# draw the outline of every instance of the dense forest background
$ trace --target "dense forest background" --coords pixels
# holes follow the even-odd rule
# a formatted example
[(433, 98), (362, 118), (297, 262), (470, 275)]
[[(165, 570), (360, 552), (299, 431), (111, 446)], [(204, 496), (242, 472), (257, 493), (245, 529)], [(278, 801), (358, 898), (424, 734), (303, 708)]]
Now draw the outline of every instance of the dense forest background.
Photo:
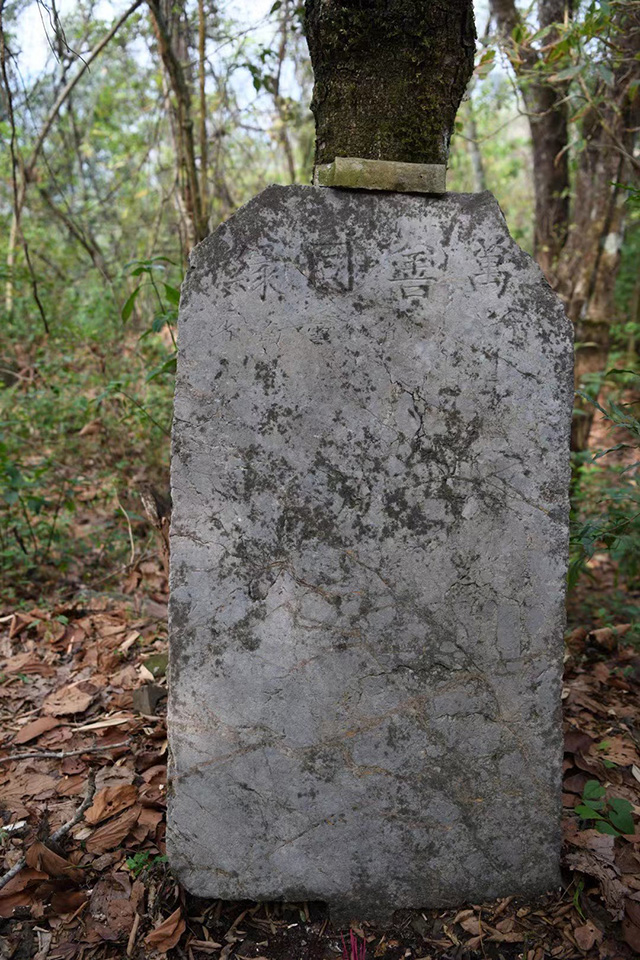
[[(95, 589), (133, 590), (144, 581), (145, 563), (163, 550), (167, 514), (169, 443), (179, 288), (192, 246), (269, 183), (310, 183), (315, 129), (309, 107), (313, 80), (303, 30), (304, 7), (289, 0), (263, 3), (199, 0), (149, 0), (145, 3), (0, 1), (1, 50), (0, 313), (0, 554), (4, 603), (13, 605)], [(538, 261), (576, 324), (578, 393), (574, 426), (574, 512), (571, 583), (580, 604), (590, 604), (601, 622), (631, 619), (633, 584), (640, 568), (640, 523), (633, 448), (639, 434), (636, 403), (640, 322), (640, 216), (635, 139), (640, 117), (640, 5), (632, 0), (594, 3), (545, 1), (521, 11), (509, 0), (477, 5), (478, 52), (475, 80), (458, 114), (447, 183), (451, 191), (491, 190), (499, 200), (513, 235)]]

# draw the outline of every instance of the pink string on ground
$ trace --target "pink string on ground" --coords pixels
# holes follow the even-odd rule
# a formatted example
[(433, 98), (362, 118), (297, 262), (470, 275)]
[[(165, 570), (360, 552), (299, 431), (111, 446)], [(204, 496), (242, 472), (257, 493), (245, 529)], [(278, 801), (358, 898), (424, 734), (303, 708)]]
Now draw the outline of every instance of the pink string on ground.
[(357, 937), (353, 930), (350, 930), (350, 949), (349, 951), (343, 935), (341, 935), (342, 945), (343, 960), (365, 960), (366, 954), (366, 941), (359, 942)]

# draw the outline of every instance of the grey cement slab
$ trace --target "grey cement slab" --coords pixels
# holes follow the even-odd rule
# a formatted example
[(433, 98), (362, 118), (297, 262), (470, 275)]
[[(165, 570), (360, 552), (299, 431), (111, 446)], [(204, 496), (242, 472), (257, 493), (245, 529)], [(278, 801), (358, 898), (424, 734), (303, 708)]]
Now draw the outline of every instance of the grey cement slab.
[(497, 203), (489, 194), (430, 197), (292, 186), (268, 188), (195, 249), (183, 289), (173, 436), (170, 637), (170, 764), (168, 846), (171, 865), (188, 889), (204, 897), (327, 901), (338, 924), (354, 916), (386, 923), (395, 908), (447, 906), (510, 894), (536, 895), (559, 882), (561, 741), (560, 696), (568, 517), (569, 431), (573, 389), (571, 327), (536, 265), (511, 240)]

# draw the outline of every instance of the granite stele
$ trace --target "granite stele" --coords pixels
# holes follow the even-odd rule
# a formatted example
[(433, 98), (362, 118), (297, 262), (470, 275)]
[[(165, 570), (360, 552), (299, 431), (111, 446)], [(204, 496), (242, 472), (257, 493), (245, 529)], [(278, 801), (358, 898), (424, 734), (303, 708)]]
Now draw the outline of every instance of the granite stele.
[(326, 901), (337, 923), (356, 917), (385, 923), (397, 908), (446, 906), (511, 894), (533, 895), (551, 888), (559, 881), (561, 735), (559, 713), (568, 516), (569, 432), (573, 388), (571, 330), (561, 306), (531, 259), (512, 242), (497, 202), (489, 194), (432, 196), (274, 185), (250, 202), (194, 251), (183, 292), (173, 441), (170, 714), (169, 856), (185, 887), (203, 897)]

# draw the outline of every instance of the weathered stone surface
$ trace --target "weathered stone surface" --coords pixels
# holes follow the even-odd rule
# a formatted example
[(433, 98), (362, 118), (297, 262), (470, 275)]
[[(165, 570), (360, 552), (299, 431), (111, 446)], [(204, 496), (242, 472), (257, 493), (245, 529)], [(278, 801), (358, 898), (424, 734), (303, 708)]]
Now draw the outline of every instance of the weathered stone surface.
[(326, 900), (338, 921), (354, 915), (385, 921), (394, 908), (450, 905), (504, 894), (537, 894), (558, 882), (561, 747), (559, 709), (567, 533), (568, 443), (572, 388), (572, 334), (562, 309), (533, 262), (511, 240), (496, 202), (490, 195), (432, 197), (272, 186), (195, 249), (182, 295), (174, 430), (170, 695), (171, 772), (168, 847), (171, 863), (186, 886), (203, 897)]
[(355, 189), (362, 189), (439, 194), (446, 192), (446, 164), (430, 164), (408, 163), (396, 161), (373, 160), (349, 157), (336, 157), (332, 163), (316, 166), (314, 170), (314, 184), (322, 186), (345, 187)]

